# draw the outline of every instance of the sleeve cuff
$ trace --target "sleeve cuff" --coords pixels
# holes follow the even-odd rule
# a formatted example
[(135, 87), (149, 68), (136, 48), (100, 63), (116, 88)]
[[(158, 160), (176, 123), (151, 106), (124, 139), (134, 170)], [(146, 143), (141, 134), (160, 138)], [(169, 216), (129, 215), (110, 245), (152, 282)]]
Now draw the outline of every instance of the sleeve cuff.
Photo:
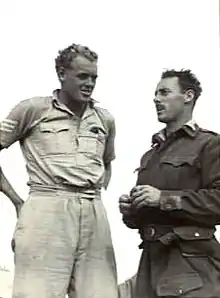
[(122, 219), (124, 224), (128, 227), (132, 229), (138, 229), (138, 226), (136, 222), (135, 218), (134, 218), (130, 215), (123, 215)]
[(182, 201), (180, 192), (176, 191), (178, 192), (162, 191), (161, 193), (160, 204), (160, 208), (162, 211), (166, 211), (181, 210), (182, 208)]

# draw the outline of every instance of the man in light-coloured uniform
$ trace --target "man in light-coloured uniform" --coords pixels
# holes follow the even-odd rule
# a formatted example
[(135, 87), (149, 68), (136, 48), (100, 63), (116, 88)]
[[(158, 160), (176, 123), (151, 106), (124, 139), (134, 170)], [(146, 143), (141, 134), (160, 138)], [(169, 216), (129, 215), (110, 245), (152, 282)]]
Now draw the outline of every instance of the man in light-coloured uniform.
[(101, 187), (107, 188), (111, 172), (111, 162), (115, 157), (114, 147), (115, 129), (114, 119), (107, 110), (95, 106), (95, 102), (91, 97), (97, 79), (97, 54), (86, 47), (79, 45), (74, 44), (61, 51), (55, 60), (58, 77), (62, 88), (53, 92), (53, 96), (45, 97), (36, 97), (20, 102), (0, 124), (0, 140), (1, 148), (7, 148), (15, 142), (19, 141), (26, 161), (29, 178), (28, 184), (30, 188), (29, 197), (23, 206), (16, 227), (14, 235), (15, 245), (15, 275), (13, 289), (13, 298), (42, 298), (63, 297), (69, 291), (69, 297), (92, 298), (112, 298), (117, 297), (117, 287), (116, 266), (110, 231), (105, 209), (100, 197)]

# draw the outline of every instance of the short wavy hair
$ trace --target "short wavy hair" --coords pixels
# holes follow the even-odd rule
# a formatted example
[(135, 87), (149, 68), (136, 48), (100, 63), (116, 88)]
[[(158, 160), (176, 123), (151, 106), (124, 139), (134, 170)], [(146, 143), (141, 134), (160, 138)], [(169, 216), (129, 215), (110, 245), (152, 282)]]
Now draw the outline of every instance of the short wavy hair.
[(73, 42), (73, 44), (64, 49), (59, 51), (58, 54), (58, 55), (55, 59), (55, 65), (56, 71), (59, 77), (60, 72), (64, 70), (69, 68), (72, 61), (79, 55), (86, 57), (89, 60), (93, 62), (98, 60), (98, 56), (97, 53), (91, 50), (87, 47), (79, 44), (74, 44)]
[(194, 103), (198, 99), (202, 92), (202, 89), (201, 84), (197, 78), (191, 71), (192, 70), (186, 69), (187, 70), (182, 69), (179, 71), (177, 71), (173, 69), (169, 70), (167, 70), (162, 73), (161, 78), (162, 79), (174, 77), (177, 77), (179, 81), (179, 84), (181, 88), (182, 92), (184, 92), (188, 90), (193, 90), (194, 94)]

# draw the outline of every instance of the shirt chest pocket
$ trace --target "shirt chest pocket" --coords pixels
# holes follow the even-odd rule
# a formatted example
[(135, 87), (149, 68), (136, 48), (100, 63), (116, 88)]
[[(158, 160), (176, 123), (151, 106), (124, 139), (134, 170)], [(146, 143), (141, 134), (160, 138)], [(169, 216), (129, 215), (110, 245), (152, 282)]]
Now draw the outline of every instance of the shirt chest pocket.
[(78, 152), (83, 153), (85, 153), (89, 155), (93, 155), (99, 158), (102, 158), (104, 153), (106, 139), (107, 135), (106, 131), (102, 128), (98, 127), (93, 127), (88, 130), (89, 131), (83, 132), (81, 133), (78, 138)]
[(39, 130), (40, 136), (38, 144), (39, 150), (41, 155), (53, 155), (57, 154), (61, 155), (64, 154), (69, 154), (73, 152), (74, 139), (72, 133), (71, 126), (67, 123), (51, 123), (47, 122), (49, 123), (40, 123)]
[(200, 164), (198, 160), (197, 155), (190, 155), (186, 156), (165, 156), (161, 158), (160, 167), (161, 170), (163, 174), (163, 176), (166, 181), (166, 183), (167, 187), (181, 189), (196, 189), (199, 187), (200, 181), (200, 174), (199, 170), (200, 168)]

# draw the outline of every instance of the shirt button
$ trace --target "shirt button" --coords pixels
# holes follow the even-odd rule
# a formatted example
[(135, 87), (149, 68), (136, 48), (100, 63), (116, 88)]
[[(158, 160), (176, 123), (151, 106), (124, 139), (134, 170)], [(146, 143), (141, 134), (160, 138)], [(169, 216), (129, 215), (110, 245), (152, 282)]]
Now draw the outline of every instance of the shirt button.
[(194, 237), (199, 237), (201, 235), (197, 232), (196, 231), (194, 235), (196, 236)]
[(149, 236), (153, 237), (154, 236), (156, 232), (154, 228), (152, 227), (148, 227), (148, 228), (147, 232)]
[(176, 288), (176, 292), (179, 294), (183, 294), (183, 289), (181, 288), (177, 289)]

